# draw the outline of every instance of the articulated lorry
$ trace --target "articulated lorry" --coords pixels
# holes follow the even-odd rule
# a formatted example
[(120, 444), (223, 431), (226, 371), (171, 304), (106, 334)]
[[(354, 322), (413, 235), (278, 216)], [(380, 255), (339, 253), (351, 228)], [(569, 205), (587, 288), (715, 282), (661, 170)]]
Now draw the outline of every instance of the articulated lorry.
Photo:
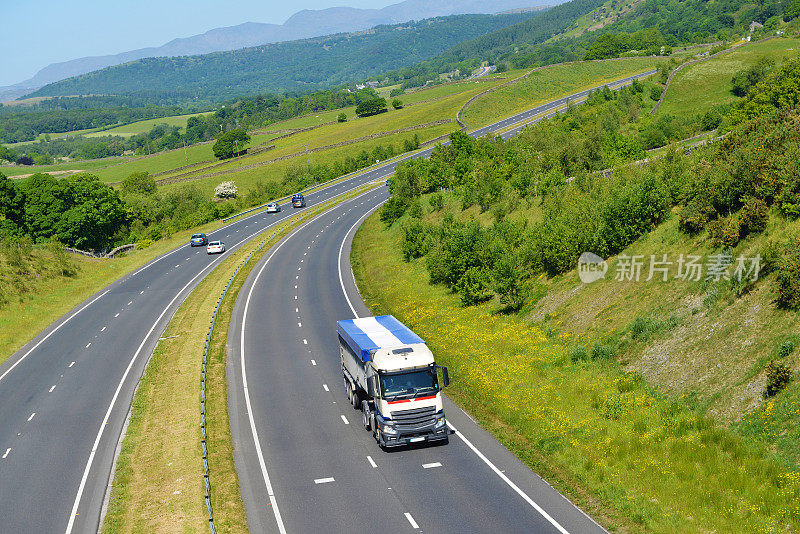
[[(371, 431), (380, 447), (394, 447), (418, 442), (447, 441), (449, 434), (442, 403), (441, 389), (449, 384), (448, 368), (436, 365), (432, 352), (421, 338), (391, 315), (337, 321), (342, 370), (346, 392), (353, 407), (362, 411), (364, 428)], [(439, 371), (443, 377), (439, 381)]]

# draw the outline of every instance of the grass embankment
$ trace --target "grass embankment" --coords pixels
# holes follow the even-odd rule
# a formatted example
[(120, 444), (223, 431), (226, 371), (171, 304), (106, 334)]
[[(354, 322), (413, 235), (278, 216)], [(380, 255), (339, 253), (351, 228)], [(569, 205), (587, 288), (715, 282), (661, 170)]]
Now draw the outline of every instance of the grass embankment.
[(218, 220), (194, 229), (176, 232), (173, 236), (158, 241), (144, 249), (131, 251), (112, 259), (97, 259), (69, 254), (68, 259), (74, 270), (74, 274), (60, 275), (51, 253), (45, 248), (38, 247), (22, 257), (23, 267), (9, 265), (9, 255), (0, 255), (0, 289), (6, 302), (0, 306), (0, 364), (60, 317), (93, 294), (122, 276), (138, 268), (160, 255), (186, 242), (193, 231), (209, 232), (223, 225)]
[[(636, 373), (623, 373), (613, 361), (572, 361), (566, 347), (571, 335), (533, 324), (522, 317), (497, 314), (495, 303), (463, 308), (457, 295), (427, 283), (428, 274), (422, 261), (402, 262), (399, 225), (387, 232), (376, 215), (369, 218), (355, 237), (352, 259), (360, 290), (374, 313), (393, 313), (428, 341), (438, 360), (450, 368), (453, 382), (448, 393), (525, 462), (547, 478), (607, 527), (627, 531), (682, 532), (769, 532), (797, 529), (800, 524), (800, 476), (765, 458), (762, 450), (649, 387)], [(603, 324), (603, 315), (593, 320)]]
[(627, 58), (622, 60), (579, 62), (549, 67), (533, 72), (527, 77), (482, 96), (468, 106), (462, 114), (462, 119), (472, 128), (480, 127), (562, 96), (593, 87), (653, 68), (666, 60), (653, 58)]
[(800, 39), (779, 38), (764, 42), (748, 44), (709, 60), (687, 67), (676, 74), (667, 90), (659, 114), (669, 114), (674, 116), (693, 115), (706, 112), (713, 107), (733, 102), (738, 99), (731, 91), (731, 79), (739, 71), (756, 64), (763, 57), (771, 58), (780, 64), (784, 58), (796, 56)]
[(294, 228), (344, 200), (369, 189), (363, 188), (298, 214), (279, 227), (252, 241), (232, 253), (204, 278), (186, 299), (170, 322), (151, 359), (134, 398), (130, 421), (117, 464), (109, 507), (102, 529), (104, 533), (133, 532), (208, 532), (208, 517), (204, 497), (200, 420), (200, 379), (203, 349), (210, 320), (219, 296), (236, 269), (250, 253), (259, 250), (239, 273), (220, 307), (207, 365), (206, 423), (212, 506), (217, 533), (248, 533), (245, 511), (241, 498), (234, 461), (227, 402), (226, 357), (227, 332), (237, 295), (248, 275), (271, 246)]

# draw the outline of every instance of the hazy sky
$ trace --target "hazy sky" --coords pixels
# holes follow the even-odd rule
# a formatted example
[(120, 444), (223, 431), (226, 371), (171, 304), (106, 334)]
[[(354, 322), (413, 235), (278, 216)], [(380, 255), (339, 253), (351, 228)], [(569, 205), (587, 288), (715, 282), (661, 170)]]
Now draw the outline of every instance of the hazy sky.
[(382, 8), (400, 0), (301, 0), (285, 1), (263, 0), (141, 0), (134, 2), (124, 0), (1, 0), (0, 6), (0, 86), (10, 85), (27, 79), (48, 64), (86, 56), (111, 54), (151, 46), (159, 46), (175, 38), (195, 35), (217, 27), (229, 26), (247, 22), (282, 23), (294, 13), (303, 9), (319, 9), (336, 6), (345, 6), (363, 8)]

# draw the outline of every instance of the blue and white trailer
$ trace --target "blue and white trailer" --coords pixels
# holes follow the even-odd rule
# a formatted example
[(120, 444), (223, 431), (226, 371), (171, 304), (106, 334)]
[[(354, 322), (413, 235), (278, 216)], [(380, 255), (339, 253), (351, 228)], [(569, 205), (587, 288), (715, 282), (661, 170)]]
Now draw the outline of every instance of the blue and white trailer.
[(436, 365), (433, 355), (424, 340), (391, 315), (337, 321), (343, 379), (348, 398), (353, 407), (362, 410), (364, 428), (371, 431), (381, 447), (391, 447), (429, 441), (447, 441), (449, 435), (442, 403), (441, 389), (450, 383), (446, 367)]

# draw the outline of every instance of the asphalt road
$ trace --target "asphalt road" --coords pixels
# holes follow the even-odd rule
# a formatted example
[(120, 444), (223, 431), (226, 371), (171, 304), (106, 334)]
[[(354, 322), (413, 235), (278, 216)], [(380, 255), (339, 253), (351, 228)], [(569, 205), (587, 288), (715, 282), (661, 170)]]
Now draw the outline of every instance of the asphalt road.
[(342, 378), (335, 320), (371, 315), (362, 303), (353, 282), (349, 262), (350, 244), (357, 222), (387, 198), (385, 186), (337, 206), (298, 229), (270, 251), (255, 269), (240, 292), (228, 337), (229, 404), (238, 472), (252, 532), (478, 532), (603, 532), (600, 527), (525, 466), (448, 399), (444, 410), (455, 431), (447, 445), (415, 447), (384, 453), (362, 425), (360, 413), (347, 404)]
[[(148, 359), (173, 313), (197, 283), (210, 273), (224, 256), (207, 256), (204, 249), (184, 246), (169, 252), (110, 285), (80, 304), (0, 365), (0, 531), (19, 533), (96, 532), (116, 452), (133, 394)], [(286, 204), (282, 213), (245, 216), (210, 234), (210, 238), (224, 240), (229, 253), (249, 239), (294, 213)], [(392, 175), (396, 163), (414, 157), (428, 157), (431, 148), (410, 156), (404, 156), (370, 168), (367, 172), (307, 195), (309, 207), (368, 182)], [(556, 109), (559, 103), (551, 103), (471, 134), (479, 136)], [(318, 321), (317, 350), (325, 350), (320, 340), (343, 310), (331, 306)], [(404, 500), (414, 487), (410, 479), (404, 483), (399, 475), (405, 468), (385, 466), (380, 473), (399, 468), (391, 479)], [(357, 503), (362, 493), (351, 494), (344, 509), (363, 515)], [(313, 403), (321, 400), (303, 389), (285, 392)], [(318, 285), (329, 293), (325, 298), (335, 299), (335, 280), (323, 280)], [(432, 521), (431, 506), (410, 511)], [(248, 471), (242, 475), (243, 487), (259, 471)], [(473, 471), (479, 464), (472, 460), (458, 467)], [(299, 432), (308, 432), (309, 439), (321, 439), (301, 423)], [(468, 428), (471, 421), (454, 419), (457, 428)], [(385, 503), (399, 507), (397, 497), (389, 496)], [(347, 413), (351, 430), (356, 425), (354, 413)], [(447, 449), (458, 450), (457, 440), (453, 439)], [(324, 490), (333, 487), (322, 483), (314, 490)], [(586, 96), (584, 92), (569, 96), (573, 100)], [(435, 495), (449, 502), (456, 497)], [(457, 487), (450, 490), (455, 495), (462, 491)], [(288, 514), (292, 514), (289, 504), (284, 502)], [(462, 524), (450, 517), (451, 525)]]

